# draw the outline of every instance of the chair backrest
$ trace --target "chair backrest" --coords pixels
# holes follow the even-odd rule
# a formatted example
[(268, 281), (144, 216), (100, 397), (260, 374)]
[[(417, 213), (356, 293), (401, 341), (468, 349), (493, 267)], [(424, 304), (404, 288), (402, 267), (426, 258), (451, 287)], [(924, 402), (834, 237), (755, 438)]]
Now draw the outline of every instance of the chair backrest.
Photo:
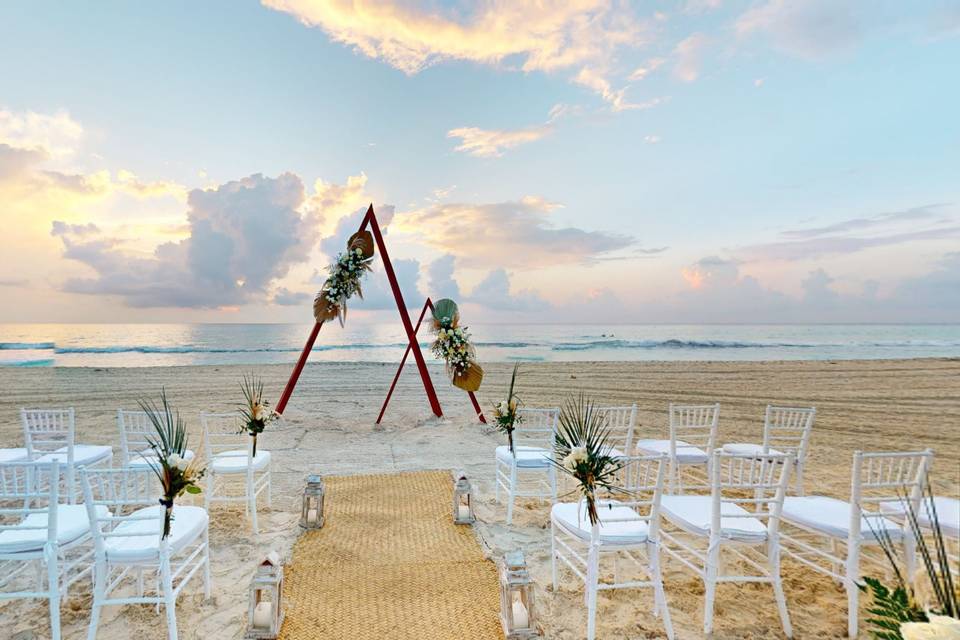
[(676, 456), (675, 444), (678, 439), (690, 445), (700, 448), (708, 453), (713, 451), (716, 446), (720, 407), (719, 403), (704, 405), (683, 405), (671, 403), (669, 407), (669, 435), (671, 442), (671, 455)]
[(203, 412), (200, 414), (204, 433), (204, 452), (208, 461), (217, 456), (239, 457), (247, 456), (247, 469), (252, 471), (252, 439), (242, 427), (240, 415), (236, 412), (226, 413), (215, 413)]
[[(793, 453), (749, 455), (726, 453), (721, 449), (716, 449), (711, 452), (710, 469), (711, 501), (711, 534), (718, 534), (721, 530), (721, 519), (754, 518), (764, 522), (769, 533), (774, 534), (778, 531), (783, 504), (795, 459)], [(733, 504), (742, 508), (750, 515), (724, 513), (723, 504)]]
[(156, 431), (146, 412), (142, 411), (130, 411), (118, 409), (117, 420), (120, 435), (123, 467), (129, 465), (132, 457), (142, 452), (150, 450), (149, 438), (155, 437)]
[(24, 431), (25, 445), (28, 452), (28, 458), (32, 460), (65, 447), (67, 451), (67, 463), (72, 466), (74, 453), (75, 433), (75, 417), (73, 408), (66, 409), (21, 409), (21, 419)]
[(559, 408), (530, 408), (522, 407), (517, 410), (518, 419), (522, 417), (522, 421), (518, 420), (513, 435), (515, 445), (529, 446), (552, 449), (560, 412)]
[(816, 408), (777, 407), (768, 404), (765, 414), (763, 440), (764, 451), (772, 449), (785, 453), (795, 453), (797, 463), (802, 464), (805, 460), (811, 433), (816, 414)]
[(922, 451), (865, 453), (861, 451), (854, 452), (852, 473), (850, 539), (858, 539), (862, 529), (861, 515), (867, 526), (878, 531), (885, 528), (880, 525), (882, 503), (908, 502), (918, 514), (927, 475), (932, 464), (933, 452), (929, 449)]
[[(47, 530), (47, 543), (55, 543), (57, 539), (58, 516), (55, 506), (59, 503), (60, 481), (60, 463), (56, 460), (49, 462), (20, 462), (0, 463), (0, 532), (16, 527), (17, 531), (36, 530)], [(33, 525), (21, 524), (30, 514), (47, 514), (46, 523)]]
[[(105, 551), (105, 540), (114, 537), (155, 537), (159, 541), (162, 534), (163, 522), (163, 511), (158, 502), (162, 487), (154, 470), (148, 467), (129, 467), (112, 469), (86, 468), (79, 470), (87, 513), (91, 523), (91, 530), (96, 552), (101, 556)], [(147, 521), (150, 525), (140, 525), (133, 531), (128, 527), (120, 534), (113, 532), (119, 522), (135, 521)], [(159, 507), (147, 513), (141, 513), (131, 516), (130, 512), (150, 505)], [(107, 508), (98, 510), (98, 506)]]
[(608, 433), (608, 444), (628, 456), (633, 452), (633, 444), (635, 436), (635, 427), (638, 407), (634, 404), (630, 406), (599, 406), (595, 408), (605, 416)]

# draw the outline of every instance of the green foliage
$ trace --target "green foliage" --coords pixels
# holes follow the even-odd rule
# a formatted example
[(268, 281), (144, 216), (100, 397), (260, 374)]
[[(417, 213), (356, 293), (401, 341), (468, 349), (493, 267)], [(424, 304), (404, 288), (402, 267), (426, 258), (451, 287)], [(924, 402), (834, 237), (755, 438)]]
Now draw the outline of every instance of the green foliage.
[(911, 600), (907, 589), (902, 583), (891, 590), (875, 578), (865, 577), (863, 585), (859, 585), (860, 589), (871, 595), (871, 603), (867, 610), (871, 617), (866, 619), (866, 624), (871, 625), (870, 634), (878, 640), (903, 640), (900, 631), (900, 625), (905, 622), (927, 622), (927, 614)]

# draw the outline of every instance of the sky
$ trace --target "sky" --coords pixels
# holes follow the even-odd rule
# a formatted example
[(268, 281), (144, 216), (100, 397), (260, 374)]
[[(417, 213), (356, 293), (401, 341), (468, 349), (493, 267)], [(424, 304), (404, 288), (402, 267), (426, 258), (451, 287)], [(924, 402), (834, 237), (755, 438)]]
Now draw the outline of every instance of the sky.
[[(374, 204), (408, 307), (419, 308), (425, 296), (454, 298), (474, 322), (960, 322), (960, 3), (955, 1), (749, 0), (619, 1), (226, 0), (202, 2), (0, 3), (0, 217), (5, 235), (0, 257), (0, 322), (310, 322), (313, 296), (370, 202)], [(379, 263), (350, 312), (361, 319), (386, 319), (397, 312)]]

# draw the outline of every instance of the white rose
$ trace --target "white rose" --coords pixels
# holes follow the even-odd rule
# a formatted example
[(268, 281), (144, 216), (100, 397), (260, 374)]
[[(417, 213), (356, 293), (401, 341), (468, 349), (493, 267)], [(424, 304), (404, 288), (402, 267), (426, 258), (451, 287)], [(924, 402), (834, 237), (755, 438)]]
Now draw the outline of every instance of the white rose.
[(506, 413), (507, 409), (507, 402), (505, 401), (500, 401), (500, 402), (497, 407), (500, 412), (505, 413)]
[(570, 472), (574, 472), (579, 464), (588, 460), (589, 456), (585, 447), (579, 446), (573, 448), (570, 452), (564, 459), (562, 463), (564, 467)]
[(167, 466), (173, 468), (178, 468), (182, 461), (182, 457), (175, 453), (168, 455), (166, 460)]
[(931, 621), (927, 623), (917, 622), (904, 623), (900, 625), (900, 632), (904, 640), (955, 640), (960, 637), (960, 621), (942, 616), (931, 616)]
[(176, 466), (181, 472), (186, 471), (190, 464), (190, 462), (188, 459), (181, 457), (178, 462)]

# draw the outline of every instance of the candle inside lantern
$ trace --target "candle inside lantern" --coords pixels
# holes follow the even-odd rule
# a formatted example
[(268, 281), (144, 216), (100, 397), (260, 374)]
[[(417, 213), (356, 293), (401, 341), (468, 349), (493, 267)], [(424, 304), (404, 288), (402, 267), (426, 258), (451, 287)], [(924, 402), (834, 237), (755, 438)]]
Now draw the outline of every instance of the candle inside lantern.
[(317, 520), (317, 509), (309, 509), (307, 513), (307, 521), (314, 524)]
[(272, 612), (272, 602), (260, 602), (255, 606), (253, 618), (253, 627), (259, 629), (270, 629), (273, 617)]
[(528, 628), (529, 620), (527, 608), (524, 605), (519, 599), (515, 599), (512, 606), (513, 620), (515, 628), (520, 629)]
[(469, 506), (462, 504), (458, 506), (458, 518), (464, 520), (469, 518)]

